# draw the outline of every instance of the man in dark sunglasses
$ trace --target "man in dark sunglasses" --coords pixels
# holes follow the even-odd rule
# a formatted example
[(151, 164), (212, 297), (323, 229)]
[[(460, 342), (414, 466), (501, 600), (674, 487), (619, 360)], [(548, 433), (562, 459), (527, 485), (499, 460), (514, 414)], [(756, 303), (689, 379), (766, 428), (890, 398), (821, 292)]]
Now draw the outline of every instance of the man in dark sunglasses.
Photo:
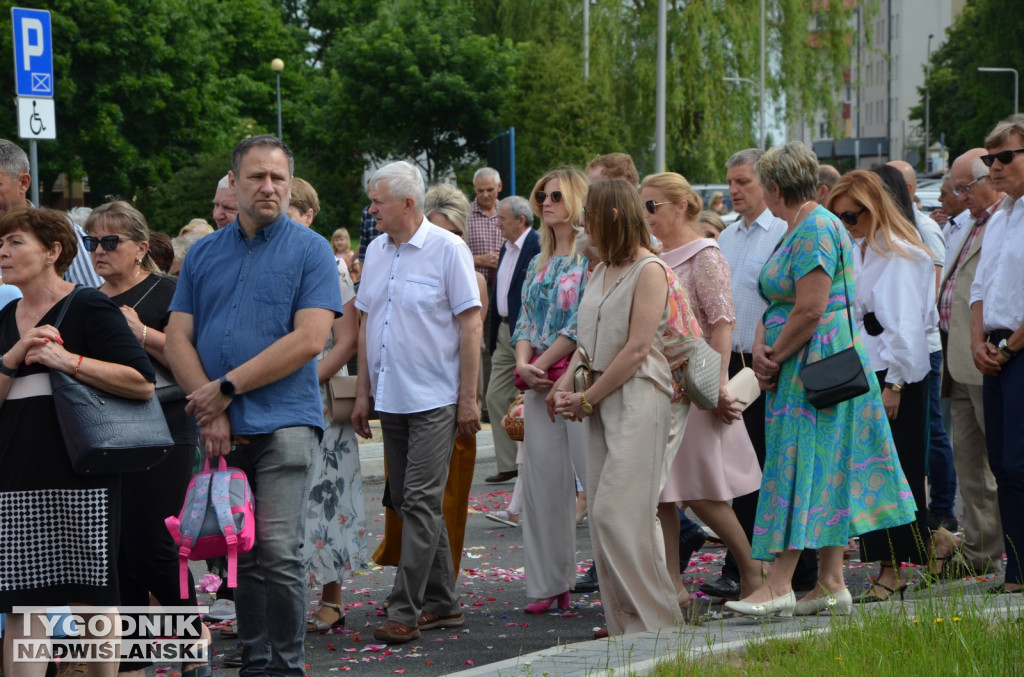
[(1015, 114), (999, 123), (985, 139), (986, 154), (980, 158), (989, 167), (989, 182), (993, 189), (1004, 192), (1007, 196), (988, 222), (976, 276), (971, 287), (971, 344), (974, 363), (983, 376), (983, 391), (986, 444), (991, 469), (996, 481), (998, 502), (1007, 559), (1003, 584), (992, 591), (1020, 594), (1024, 583), (1024, 515), (1020, 510), (1024, 497), (1024, 419), (1021, 415), (1021, 402), (1024, 397), (1024, 359), (1017, 355), (1024, 347), (1024, 240), (1024, 139), (1024, 116)]

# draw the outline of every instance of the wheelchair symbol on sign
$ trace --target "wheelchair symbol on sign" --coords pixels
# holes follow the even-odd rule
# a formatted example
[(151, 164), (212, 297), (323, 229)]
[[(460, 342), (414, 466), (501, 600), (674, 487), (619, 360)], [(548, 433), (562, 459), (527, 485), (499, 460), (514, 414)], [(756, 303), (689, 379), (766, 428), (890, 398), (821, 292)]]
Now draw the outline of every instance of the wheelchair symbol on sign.
[(30, 129), (33, 135), (39, 136), (46, 129), (43, 123), (43, 121), (36, 109), (36, 102), (32, 101), (32, 114), (29, 120)]

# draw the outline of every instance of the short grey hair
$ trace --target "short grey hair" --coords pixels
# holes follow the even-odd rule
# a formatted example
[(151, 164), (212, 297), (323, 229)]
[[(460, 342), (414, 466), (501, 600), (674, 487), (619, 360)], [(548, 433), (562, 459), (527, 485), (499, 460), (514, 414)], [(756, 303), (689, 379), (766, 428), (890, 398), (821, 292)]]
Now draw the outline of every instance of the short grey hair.
[(68, 216), (71, 220), (74, 223), (80, 227), (84, 228), (85, 224), (89, 217), (92, 211), (92, 209), (88, 207), (75, 207), (68, 211)]
[(421, 172), (411, 163), (404, 161), (396, 161), (380, 167), (371, 174), (367, 182), (367, 190), (378, 190), (382, 183), (387, 182), (387, 191), (390, 198), (403, 200), (412, 197), (415, 210), (422, 214), (425, 197), (425, 183)]
[(478, 179), (485, 178), (491, 178), (496, 184), (501, 182), (500, 174), (497, 170), (491, 167), (483, 167), (475, 171), (473, 178), (474, 185)]
[(989, 169), (983, 162), (980, 157), (976, 157), (971, 164), (971, 174), (975, 180), (976, 179), (989, 176)]
[(749, 148), (737, 152), (731, 156), (726, 163), (726, 167), (730, 168), (741, 165), (753, 165), (765, 154), (764, 150), (757, 148)]
[(218, 181), (217, 186), (217, 190), (226, 189), (230, 189), (229, 175), (226, 174)]
[(30, 164), (27, 156), (24, 150), (16, 144), (6, 139), (0, 139), (0, 171), (12, 178), (16, 179), (23, 173), (28, 174), (30, 171)]
[(802, 201), (815, 199), (817, 194), (818, 176), (819, 168), (817, 158), (802, 142), (797, 141), (769, 149), (755, 164), (754, 169), (762, 186), (767, 190), (776, 185), (784, 202), (789, 206)]
[(1017, 134), (1024, 141), (1024, 115), (1020, 114), (1014, 114), (1001, 121), (986, 137), (984, 143), (984, 148), (989, 149), (1007, 142), (1012, 134)]
[(516, 219), (523, 218), (527, 227), (532, 227), (533, 219), (533, 213), (529, 201), (521, 196), (513, 195), (503, 199), (498, 203), (500, 208), (502, 206), (507, 206), (512, 217)]

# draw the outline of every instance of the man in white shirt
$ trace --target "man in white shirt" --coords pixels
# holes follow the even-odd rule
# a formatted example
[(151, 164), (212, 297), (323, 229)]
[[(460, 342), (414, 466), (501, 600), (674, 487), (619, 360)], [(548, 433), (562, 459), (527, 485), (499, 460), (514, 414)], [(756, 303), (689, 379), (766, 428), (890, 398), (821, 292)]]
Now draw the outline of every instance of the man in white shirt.
[[(539, 235), (532, 228), (533, 215), (528, 200), (518, 196), (510, 196), (498, 203), (498, 225), (505, 240), (500, 251), (495, 287), (489, 305), (489, 323), (488, 348), (491, 352), (491, 372), (486, 396), (488, 410), (494, 413), (496, 423), (519, 393), (514, 381), (516, 357), (509, 338), (519, 316), (522, 288), (530, 260), (540, 251)], [(517, 450), (516, 443), (510, 439), (502, 426), (492, 425), (497, 473), (484, 479), (489, 483), (506, 482), (518, 476), (516, 461)]]
[[(752, 351), (755, 334), (767, 305), (758, 293), (758, 281), (762, 269), (787, 230), (786, 222), (773, 216), (766, 206), (761, 185), (754, 170), (754, 164), (765, 152), (759, 149), (746, 149), (733, 155), (727, 162), (727, 180), (734, 210), (741, 216), (718, 237), (719, 246), (731, 269), (732, 292), (736, 318), (729, 372), (731, 378), (745, 365), (752, 365)], [(743, 420), (762, 469), (765, 461), (765, 398), (763, 393), (743, 413)], [(728, 553), (718, 581), (703, 584), (700, 589), (706, 594), (731, 600), (740, 598), (739, 572), (732, 554)], [(801, 557), (793, 578), (793, 587), (798, 590), (812, 590), (817, 580), (817, 562), (815, 552), (808, 550)], [(734, 499), (733, 509), (749, 540), (752, 536), (759, 492)]]
[(1002, 570), (1003, 538), (998, 509), (996, 481), (990, 469), (985, 441), (982, 375), (975, 367), (971, 351), (971, 330), (970, 287), (978, 272), (986, 226), (1004, 194), (993, 189), (988, 178), (989, 171), (979, 158), (987, 152), (982, 147), (968, 151), (955, 160), (950, 170), (949, 190), (966, 210), (955, 218), (965, 224), (959, 246), (949, 249), (938, 301), (939, 320), (945, 358), (942, 380), (942, 395), (950, 400), (950, 418), (954, 461), (963, 507), (963, 546), (953, 565), (946, 565), (946, 575), (975, 574), (998, 575)]
[(1024, 239), (1024, 115), (1013, 115), (998, 124), (985, 139), (986, 154), (981, 159), (989, 168), (989, 181), (994, 189), (1006, 193), (1007, 197), (988, 223), (978, 271), (971, 288), (971, 340), (974, 362), (983, 375), (986, 441), (991, 469), (996, 479), (1000, 514), (1007, 557), (1004, 584), (996, 590), (1020, 593), (1024, 579), (1020, 558), (1024, 548), (1024, 519), (1020, 510), (1024, 502), (1024, 418), (1021, 414), (1021, 403), (1024, 399), (1024, 360), (1016, 354), (1024, 348)]
[(455, 575), (441, 507), (455, 435), (472, 436), (481, 428), (476, 396), (482, 326), (479, 291), (470, 250), (461, 238), (428, 222), (423, 215), (425, 188), (421, 173), (408, 162), (394, 162), (374, 171), (367, 184), (371, 211), (382, 234), (369, 245), (356, 302), (364, 317), (360, 327), (357, 396), (351, 420), (356, 432), (366, 439), (371, 436), (368, 419), (371, 390), (380, 416), (392, 506), (403, 520), (401, 555), (389, 601), (387, 622), (374, 631), (376, 640), (400, 644), (420, 637), (421, 630), (461, 626), (464, 622), (455, 588)]

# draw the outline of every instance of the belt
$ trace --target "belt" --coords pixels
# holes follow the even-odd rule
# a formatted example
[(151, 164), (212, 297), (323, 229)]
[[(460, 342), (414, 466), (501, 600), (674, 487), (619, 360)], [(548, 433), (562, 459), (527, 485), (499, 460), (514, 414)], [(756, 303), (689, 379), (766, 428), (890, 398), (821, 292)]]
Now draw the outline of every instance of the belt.
[(505, 323), (507, 324), (509, 322), (508, 317), (500, 317), (500, 321), (501, 323)]
[(1008, 340), (1013, 333), (1013, 330), (1003, 329), (997, 329), (989, 332), (988, 337), (988, 342), (994, 345), (996, 345), (1004, 339)]

